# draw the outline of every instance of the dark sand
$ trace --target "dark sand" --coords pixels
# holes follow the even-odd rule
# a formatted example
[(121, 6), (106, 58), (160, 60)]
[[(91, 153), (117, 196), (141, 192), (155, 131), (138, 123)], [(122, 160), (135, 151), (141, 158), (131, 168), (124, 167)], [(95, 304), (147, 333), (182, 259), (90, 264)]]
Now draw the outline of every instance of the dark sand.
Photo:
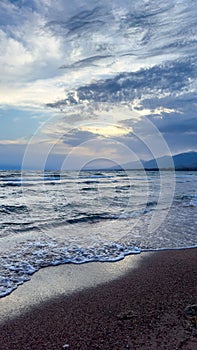
[(187, 350), (197, 350), (197, 316), (186, 317), (184, 310), (188, 305), (197, 304), (197, 249), (187, 249), (174, 251), (160, 251), (142, 259), (140, 266), (120, 278), (96, 287), (77, 292), (69, 296), (63, 296), (33, 307), (27, 312), (8, 322), (0, 325), (0, 350), (7, 350), (53, 350), (67, 349), (72, 350), (100, 349), (121, 350), (125, 349), (174, 350), (180, 349)]

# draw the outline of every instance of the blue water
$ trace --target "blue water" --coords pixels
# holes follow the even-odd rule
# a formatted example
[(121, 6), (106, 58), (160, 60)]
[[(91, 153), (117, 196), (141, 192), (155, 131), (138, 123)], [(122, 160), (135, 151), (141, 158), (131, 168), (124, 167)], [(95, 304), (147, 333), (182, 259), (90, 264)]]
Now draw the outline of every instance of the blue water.
[(197, 172), (172, 172), (116, 171), (50, 172), (36, 172), (0, 171), (0, 297), (5, 296), (13, 291), (19, 285), (30, 279), (31, 275), (43, 266), (54, 265), (65, 263), (82, 263), (92, 261), (114, 261), (122, 259), (126, 255), (139, 253), (144, 250), (191, 247), (197, 245), (196, 231), (197, 223)]

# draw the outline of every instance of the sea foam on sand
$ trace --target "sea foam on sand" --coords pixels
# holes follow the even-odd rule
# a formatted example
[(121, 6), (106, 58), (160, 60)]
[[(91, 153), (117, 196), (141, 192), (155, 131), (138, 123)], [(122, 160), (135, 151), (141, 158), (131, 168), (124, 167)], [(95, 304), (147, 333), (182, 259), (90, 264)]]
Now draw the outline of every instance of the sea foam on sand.
[(11, 294), (1, 299), (0, 300), (0, 321), (4, 321), (5, 319), (14, 317), (33, 305), (38, 304), (51, 298), (66, 294), (70, 294), (74, 292), (85, 288), (97, 286), (98, 285), (110, 281), (119, 277), (125, 273), (130, 269), (138, 267), (141, 260), (146, 256), (152, 253), (143, 253), (140, 254), (128, 256), (124, 259), (114, 263), (106, 262), (93, 262), (80, 265), (68, 264), (44, 268), (40, 270), (32, 276), (30, 281), (20, 286)]

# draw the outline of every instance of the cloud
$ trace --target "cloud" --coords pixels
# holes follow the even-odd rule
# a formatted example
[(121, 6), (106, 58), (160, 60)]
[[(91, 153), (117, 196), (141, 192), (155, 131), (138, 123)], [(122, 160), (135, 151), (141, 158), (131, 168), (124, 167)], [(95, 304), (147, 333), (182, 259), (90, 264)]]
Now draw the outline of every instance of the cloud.
[[(89, 85), (92, 79), (108, 79), (118, 73), (138, 71), (143, 68), (161, 64), (167, 60), (187, 57), (194, 52), (195, 38), (195, 7), (192, 1), (188, 4), (179, 4), (175, 1), (165, 3), (158, 1), (156, 10), (153, 1), (144, 3), (140, 0), (137, 4), (126, 0), (122, 3), (115, 1), (111, 5), (99, 0), (96, 7), (90, 0), (83, 3), (76, 1), (75, 6), (68, 1), (58, 0), (58, 6), (54, 7), (54, 3), (48, 0), (42, 1), (5, 1), (1, 2), (0, 11), (1, 18), (7, 18), (0, 28), (1, 39), (4, 49), (1, 54), (0, 60), (2, 65), (1, 78), (8, 89), (14, 86), (22, 85), (23, 91), (29, 88), (28, 83), (47, 80), (42, 87), (46, 95), (51, 93), (47, 87), (50, 83), (52, 90), (58, 77), (61, 79), (61, 84), (68, 91), (80, 86)], [(39, 96), (34, 94), (32, 105), (41, 103)], [(58, 92), (56, 92), (53, 99), (49, 97), (52, 101), (58, 100)], [(57, 68), (65, 66), (65, 70)], [(173, 17), (173, 22), (169, 19)]]
[(184, 115), (174, 115), (172, 118), (172, 115), (170, 121), (169, 118), (165, 117), (159, 120), (155, 119), (154, 123), (163, 134), (190, 134), (197, 134), (197, 118)]
[[(0, 102), (1, 106), (6, 107), (12, 107), (24, 109), (38, 109), (46, 113), (47, 111), (46, 104), (56, 96), (58, 98), (63, 98), (65, 95), (64, 88), (61, 84), (61, 80), (57, 77), (57, 79), (50, 79), (38, 80), (24, 84), (18, 83), (11, 85), (10, 84), (6, 85), (0, 82)], [(48, 111), (50, 117), (50, 111)]]
[[(197, 44), (197, 25), (196, 18), (197, 10), (195, 2), (191, 0), (186, 2), (175, 0), (157, 1), (157, 7), (153, 0), (143, 1), (116, 0), (109, 2), (98, 0), (96, 4), (90, 0), (73, 2), (66, 0), (58, 0), (55, 5), (53, 0), (32, 0), (28, 1), (18, 0), (2, 0), (0, 4), (0, 37), (2, 49), (0, 53), (0, 103), (2, 107), (43, 112), (47, 116), (52, 117), (51, 121), (42, 126), (40, 134), (44, 140), (48, 137), (55, 140), (62, 136), (65, 142), (67, 135), (68, 148), (93, 137), (98, 141), (101, 133), (104, 138), (111, 136), (129, 142), (127, 133), (130, 126), (144, 131), (143, 118), (149, 119), (165, 137), (170, 144), (176, 147), (169, 137), (178, 138), (180, 145), (180, 137), (184, 135), (185, 148), (190, 143), (188, 136), (195, 132), (197, 74), (196, 70)], [(105, 130), (95, 128), (98, 122), (104, 125)], [(106, 122), (118, 128), (108, 130)], [(72, 126), (77, 132), (70, 132)], [(88, 122), (91, 126), (83, 125)], [(196, 141), (192, 139), (196, 148)]]
[(106, 65), (110, 63), (111, 65), (111, 58), (114, 56), (110, 55), (95, 55), (97, 56), (88, 57), (88, 58), (77, 61), (70, 65), (64, 65), (59, 68), (62, 69), (68, 69), (75, 68), (77, 69), (82, 67), (86, 67), (90, 65), (98, 66), (102, 65)]
[(93, 140), (98, 139), (99, 134), (95, 134), (89, 131), (84, 130), (80, 130), (76, 129), (69, 132), (63, 136), (64, 142), (64, 143), (73, 147), (81, 145), (90, 140)]
[(63, 139), (65, 144), (73, 146), (77, 146), (83, 144), (88, 141), (97, 140), (102, 142), (102, 140), (107, 140), (108, 138), (116, 140), (117, 138), (118, 137), (129, 134), (131, 132), (131, 128), (122, 127), (117, 125), (113, 125), (107, 124), (104, 125), (100, 123), (95, 123), (91, 125), (88, 125), (88, 124), (72, 130), (63, 135)]
[(101, 80), (85, 86), (80, 87), (74, 91), (67, 94), (67, 98), (63, 100), (48, 104), (49, 107), (56, 107), (81, 103), (88, 101), (89, 103), (96, 102), (105, 102), (110, 103), (125, 102), (130, 103), (137, 98), (142, 102), (150, 96), (151, 101), (153, 96), (161, 99), (164, 96), (174, 94), (180, 94), (182, 90), (188, 88), (191, 82), (196, 76), (197, 72), (194, 59), (188, 59), (180, 61), (171, 61), (161, 65), (139, 70), (140, 71), (129, 73), (122, 73), (112, 78)]
[[(42, 30), (46, 20), (41, 14), (29, 6), (25, 6), (22, 1), (13, 2), (7, 1), (3, 1), (0, 5), (0, 16), (3, 20), (3, 22), (0, 27), (0, 39), (1, 43), (0, 62), (0, 77), (1, 104), (12, 106), (27, 106), (26, 96), (29, 95), (28, 99), (28, 103), (33, 109), (36, 105), (44, 106), (45, 102), (49, 101), (52, 97), (50, 93), (51, 88), (53, 90), (53, 99), (56, 94), (61, 97), (61, 89), (58, 85), (57, 81), (60, 74), (58, 67), (62, 62), (63, 56), (63, 52), (60, 39), (54, 37)], [(57, 89), (53, 89), (54, 85)], [(4, 18), (6, 19), (4, 24)]]

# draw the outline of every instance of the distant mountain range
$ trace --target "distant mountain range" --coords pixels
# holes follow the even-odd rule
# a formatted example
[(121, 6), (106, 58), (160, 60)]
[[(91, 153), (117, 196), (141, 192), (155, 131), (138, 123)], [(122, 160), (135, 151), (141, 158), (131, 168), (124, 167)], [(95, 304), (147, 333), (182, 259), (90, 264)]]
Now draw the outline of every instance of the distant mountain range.
[[(183, 153), (172, 156), (172, 161), (173, 159), (175, 169), (178, 170), (197, 170), (197, 152), (186, 152), (188, 153)], [(144, 167), (147, 169), (159, 168), (168, 168), (170, 163), (170, 157), (166, 156), (167, 157), (162, 157), (157, 160), (157, 163), (155, 159), (154, 159), (147, 162), (144, 162)], [(158, 166), (157, 164), (158, 162)]]
[(152, 159), (148, 161), (140, 160), (142, 161), (136, 161), (124, 164), (111, 167), (96, 167), (96, 163), (92, 168), (89, 164), (89, 166), (86, 170), (124, 170), (122, 169), (129, 170), (145, 169), (148, 170), (169, 169), (173, 169), (174, 168), (177, 170), (197, 170), (197, 152), (186, 152), (188, 153), (183, 153), (172, 156), (172, 157), (168, 156), (164, 156), (157, 159)]
[[(197, 171), (197, 152), (186, 152), (188, 153), (183, 153), (172, 156), (172, 157), (168, 156), (164, 156), (157, 159), (152, 159), (148, 161), (142, 160), (130, 162), (125, 164), (119, 165), (110, 166), (112, 162), (107, 162), (95, 161), (91, 164), (89, 164), (81, 170), (106, 170), (111, 171), (116, 170), (136, 170), (140, 169), (151, 170), (166, 169), (170, 169), (174, 168), (177, 170), (193, 170)], [(16, 170), (21, 170), (21, 165), (10, 166), (12, 165), (0, 165), (0, 169), (9, 170), (9, 169)], [(56, 168), (56, 170), (61, 169), (61, 158), (57, 167), (51, 166), (46, 167), (48, 170)]]
[(117, 170), (122, 168), (126, 170), (133, 169), (138, 169), (143, 168), (148, 170), (167, 169), (173, 168), (173, 162), (174, 164), (174, 168), (177, 170), (197, 170), (197, 152), (186, 152), (188, 153), (183, 153), (172, 156), (172, 157), (168, 156), (164, 156), (157, 159), (152, 159), (148, 161), (141, 160), (141, 165), (140, 167), (140, 162), (133, 162), (125, 164), (119, 167), (114, 167), (114, 171), (115, 169)]

